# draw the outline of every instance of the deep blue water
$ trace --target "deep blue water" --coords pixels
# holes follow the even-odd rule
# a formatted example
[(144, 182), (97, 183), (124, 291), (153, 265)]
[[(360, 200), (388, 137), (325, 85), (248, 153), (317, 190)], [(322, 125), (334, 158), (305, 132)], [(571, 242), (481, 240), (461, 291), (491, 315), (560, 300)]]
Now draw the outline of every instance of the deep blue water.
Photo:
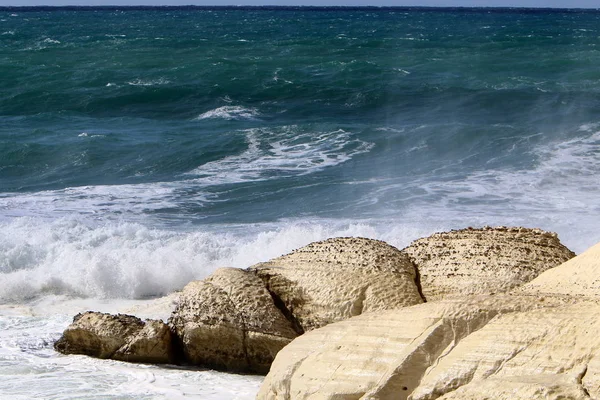
[[(243, 266), (329, 235), (352, 234), (382, 238), (398, 246), (436, 230), (488, 224), (525, 225), (556, 231), (577, 252), (599, 241), (600, 95), (600, 13), (571, 10), (412, 9), (196, 8), (138, 9), (104, 8), (96, 9), (3, 9), (0, 13), (0, 267), (0, 296), (13, 301), (43, 292), (135, 297), (167, 292), (224, 264)], [(179, 271), (179, 279), (161, 283), (158, 271)], [(138, 288), (124, 283), (133, 275), (144, 277)], [(107, 285), (108, 277), (121, 283)]]

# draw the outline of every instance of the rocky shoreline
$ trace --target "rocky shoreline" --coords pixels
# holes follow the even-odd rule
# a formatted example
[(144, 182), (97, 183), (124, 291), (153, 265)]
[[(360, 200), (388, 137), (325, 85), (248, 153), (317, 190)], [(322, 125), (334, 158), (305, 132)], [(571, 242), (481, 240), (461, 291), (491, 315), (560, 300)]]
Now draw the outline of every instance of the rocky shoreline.
[(261, 399), (333, 398), (338, 399), (471, 399), (589, 398), (600, 393), (600, 360), (594, 357), (594, 351), (600, 349), (600, 342), (591, 331), (596, 320), (586, 322), (586, 310), (596, 313), (595, 295), (600, 292), (599, 247), (578, 256), (562, 245), (554, 233), (525, 228), (489, 227), (439, 233), (417, 240), (401, 251), (381, 241), (362, 238), (335, 238), (311, 244), (286, 255), (243, 269), (221, 268), (202, 281), (190, 282), (183, 290), (168, 322), (90, 312), (77, 315), (55, 345), (57, 352), (136, 362), (185, 364), (236, 372), (268, 374), (257, 397)]

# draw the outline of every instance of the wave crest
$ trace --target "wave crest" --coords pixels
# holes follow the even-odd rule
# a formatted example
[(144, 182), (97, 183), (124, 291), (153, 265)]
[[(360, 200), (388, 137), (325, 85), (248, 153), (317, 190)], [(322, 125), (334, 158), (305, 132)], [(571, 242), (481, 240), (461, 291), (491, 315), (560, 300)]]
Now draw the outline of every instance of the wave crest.
[(235, 120), (253, 120), (258, 118), (260, 114), (256, 108), (247, 108), (240, 106), (233, 106), (229, 105), (227, 106), (223, 106), (206, 112), (197, 116), (194, 120), (216, 119)]

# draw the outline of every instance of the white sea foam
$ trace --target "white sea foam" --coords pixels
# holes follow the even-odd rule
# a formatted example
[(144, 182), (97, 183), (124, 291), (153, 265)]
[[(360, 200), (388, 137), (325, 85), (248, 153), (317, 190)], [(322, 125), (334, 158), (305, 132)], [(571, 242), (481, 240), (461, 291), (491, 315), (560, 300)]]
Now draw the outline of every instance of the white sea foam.
[[(186, 183), (176, 182), (156, 183), (141, 184), (85, 186), (31, 193), (16, 193), (0, 194), (0, 209), (3, 217), (17, 217), (24, 216), (51, 217), (77, 214), (91, 216), (98, 215), (104, 218), (117, 217), (122, 213), (126, 213), (130, 217), (140, 216), (147, 212), (177, 206), (175, 191)], [(195, 200), (201, 202), (205, 200), (200, 193)]]
[(41, 40), (36, 41), (34, 45), (24, 48), (25, 51), (37, 51), (42, 50), (55, 45), (61, 44), (61, 42), (57, 40), (50, 38), (45, 38)]
[(79, 134), (78, 137), (87, 138), (91, 138), (106, 137), (106, 135), (92, 134), (90, 134), (86, 132), (83, 132)]
[(170, 83), (171, 82), (167, 79), (163, 78), (146, 80), (141, 79), (137, 79), (130, 81), (128, 81), (127, 84), (133, 86), (153, 86), (166, 85)]
[(275, 129), (250, 129), (245, 131), (247, 147), (242, 153), (202, 165), (188, 174), (200, 176), (196, 181), (211, 183), (232, 183), (264, 180), (268, 179), (309, 174), (347, 161), (356, 155), (370, 151), (374, 145), (355, 138), (352, 133), (341, 130), (325, 132), (302, 133), (297, 126), (288, 126)]
[(195, 120), (214, 119), (237, 120), (252, 120), (258, 118), (260, 115), (259, 111), (255, 108), (247, 108), (240, 106), (233, 106), (229, 105), (227, 106), (223, 106), (206, 112), (201, 114), (195, 118)]
[(125, 298), (132, 299), (167, 294), (180, 289), (191, 280), (204, 278), (215, 269), (223, 266), (246, 267), (288, 252), (311, 242), (334, 236), (365, 236), (383, 239), (400, 246), (405, 245), (419, 234), (426, 234), (429, 230), (398, 225), (397, 230), (374, 224), (334, 220), (289, 221), (263, 225), (205, 227), (191, 232), (151, 229), (140, 224), (126, 223), (105, 223), (94, 226), (73, 218), (48, 221), (32, 218), (18, 218), (0, 224), (0, 303), (21, 303), (47, 296), (58, 295), (85, 298)]

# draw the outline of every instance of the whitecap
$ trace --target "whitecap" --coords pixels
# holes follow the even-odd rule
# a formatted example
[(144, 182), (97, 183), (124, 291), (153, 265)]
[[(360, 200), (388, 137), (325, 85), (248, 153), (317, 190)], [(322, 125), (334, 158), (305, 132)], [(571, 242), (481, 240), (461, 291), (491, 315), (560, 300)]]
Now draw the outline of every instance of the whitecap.
[(279, 77), (279, 71), (280, 73), (282, 69), (281, 68), (277, 68), (274, 73), (272, 80), (276, 82), (279, 82), (280, 80), (286, 83), (287, 84), (293, 84), (293, 82)]
[(135, 86), (150, 86), (161, 85), (165, 85), (170, 83), (170, 81), (164, 78), (161, 78), (153, 80), (148, 80), (136, 79), (132, 81), (127, 82), (128, 85)]
[(251, 120), (255, 119), (260, 115), (259, 111), (255, 108), (248, 108), (240, 106), (235, 106), (227, 105), (229, 106), (224, 106), (208, 111), (197, 116), (194, 120), (214, 119), (237, 120)]
[(201, 177), (194, 181), (214, 184), (247, 182), (310, 174), (345, 162), (359, 154), (367, 152), (373, 148), (373, 144), (354, 137), (352, 133), (341, 129), (332, 131), (318, 132), (303, 132), (296, 126), (286, 126), (276, 129), (250, 129), (245, 131), (245, 136), (247, 147), (242, 153), (219, 160), (207, 163), (189, 172), (188, 175), (196, 175)]
[(87, 138), (85, 137), (94, 138), (100, 137), (104, 137), (107, 135), (91, 134), (91, 135), (86, 132), (83, 132), (79, 134), (78, 137), (82, 137)]

